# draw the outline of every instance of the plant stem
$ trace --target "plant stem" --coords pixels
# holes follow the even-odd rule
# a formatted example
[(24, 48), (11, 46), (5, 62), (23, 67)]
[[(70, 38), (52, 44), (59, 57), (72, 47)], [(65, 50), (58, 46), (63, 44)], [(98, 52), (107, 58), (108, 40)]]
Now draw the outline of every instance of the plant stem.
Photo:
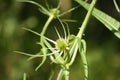
[(57, 80), (62, 80), (63, 75), (63, 71), (64, 71), (62, 67), (58, 75)]
[(117, 11), (120, 12), (120, 8), (119, 8), (117, 3), (116, 0), (113, 0), (113, 2)]
[(48, 19), (45, 24), (41, 33), (41, 35), (44, 35), (48, 26), (53, 19), (54, 17), (54, 15), (50, 15)]
[(58, 75), (57, 80), (62, 80), (62, 79), (64, 75), (65, 80), (69, 80), (69, 71), (65, 68), (61, 68), (61, 69)]
[(24, 73), (23, 76), (23, 80), (26, 80), (26, 73)]
[(69, 80), (69, 71), (67, 70), (64, 71), (65, 76), (65, 80)]
[(41, 35), (40, 42), (42, 46), (44, 45), (43, 42), (44, 41), (42, 37), (43, 37), (47, 29), (47, 28), (52, 20), (53, 20), (54, 16), (54, 15), (51, 14), (45, 24), (41, 33)]
[(80, 53), (83, 65), (84, 71), (85, 80), (89, 79), (88, 78), (88, 66), (86, 56), (86, 44), (85, 40), (81, 40), (81, 45), (82, 43), (83, 48), (82, 48)]
[[(78, 38), (79, 36), (79, 38), (82, 42), (82, 37), (83, 35), (89, 20), (93, 9), (94, 9), (95, 3), (96, 5), (97, 0), (92, 0), (91, 5), (90, 3), (90, 7), (84, 20), (82, 26), (81, 26), (79, 31), (77, 35)], [(83, 43), (85, 51), (80, 53), (83, 64), (84, 70), (85, 80), (89, 79), (88, 78), (88, 71), (87, 60), (85, 55), (86, 51), (86, 45), (84, 41), (83, 42)]]
[(80, 28), (79, 33), (78, 31), (77, 38), (78, 36), (81, 40), (82, 38), (82, 36), (86, 28), (87, 24), (89, 20), (93, 9), (97, 1), (98, 0), (92, 0), (92, 2), (86, 16), (81, 27)]

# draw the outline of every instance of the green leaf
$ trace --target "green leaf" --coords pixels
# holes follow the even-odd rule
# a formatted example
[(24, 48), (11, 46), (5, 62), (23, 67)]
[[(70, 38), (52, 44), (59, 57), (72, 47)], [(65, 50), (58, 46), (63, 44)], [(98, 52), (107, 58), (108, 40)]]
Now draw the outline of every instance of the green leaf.
[[(95, 8), (94, 7), (92, 14), (92, 15), (102, 23), (111, 31), (120, 39), (120, 22), (113, 18), (107, 14)], [(87, 3), (81, 0), (74, 0), (77, 2), (83, 7), (87, 10), (89, 10), (90, 4)]]
[(40, 36), (40, 34), (30, 29), (24, 27), (21, 29), (23, 29), (35, 34), (36, 35)]
[(77, 7), (74, 7), (60, 14), (59, 17), (71, 12), (78, 8), (80, 6), (75, 6)]
[(30, 54), (23, 52), (17, 51), (13, 51), (16, 53), (22, 54), (30, 57), (42, 57), (40, 55), (36, 55)]
[(16, 0), (19, 2), (25, 2), (33, 4), (39, 7), (39, 11), (43, 13), (44, 14), (48, 15), (49, 17), (50, 13), (48, 10), (38, 3), (34, 1), (26, 0)]

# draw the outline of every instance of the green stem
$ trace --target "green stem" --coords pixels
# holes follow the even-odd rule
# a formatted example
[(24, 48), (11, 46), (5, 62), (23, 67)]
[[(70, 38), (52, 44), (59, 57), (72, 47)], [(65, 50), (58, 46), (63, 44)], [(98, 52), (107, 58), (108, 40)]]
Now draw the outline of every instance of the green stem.
[[(90, 7), (85, 18), (81, 27), (77, 35), (77, 38), (78, 36), (80, 40), (82, 40), (82, 36), (83, 36), (85, 30), (89, 20), (93, 9), (94, 9), (95, 3), (96, 5), (97, 0), (92, 0), (92, 4), (91, 2)], [(84, 41), (82, 41), (82, 42), (84, 46), (85, 51), (80, 53), (81, 54), (81, 58), (84, 65), (83, 64), (84, 70), (85, 80), (89, 79), (88, 78), (88, 70), (87, 61), (85, 53), (86, 53), (86, 45)]]
[(26, 80), (26, 73), (24, 73), (23, 76), (23, 80)]
[(113, 0), (113, 2), (117, 11), (120, 12), (120, 8), (119, 8), (117, 3), (116, 0)]
[(62, 80), (62, 79), (64, 75), (65, 80), (69, 80), (69, 71), (65, 68), (61, 68), (61, 69), (58, 75), (57, 80)]
[(57, 80), (62, 80), (64, 70), (63, 69), (62, 67), (58, 75)]
[[(93, 9), (97, 0), (93, 0), (88, 11), (84, 21), (83, 22), (82, 27), (81, 25), (80, 29), (78, 33), (77, 36), (81, 41), (82, 37), (82, 36), (86, 28), (87, 24), (89, 20)], [(75, 53), (72, 58), (71, 62), (68, 64), (66, 65), (68, 66), (72, 65), (72, 64), (74, 61), (76, 56), (76, 52), (74, 51)], [(76, 40), (72, 48), (74, 48), (76, 46), (75, 50), (79, 49), (78, 48), (78, 45), (76, 45), (77, 41), (78, 40)], [(72, 53), (71, 51), (70, 54), (71, 53)], [(74, 50), (71, 50), (72, 51)]]
[(41, 35), (44, 35), (48, 26), (54, 17), (54, 15), (53, 15), (49, 16), (49, 17), (45, 24), (41, 33)]
[(52, 80), (53, 76), (54, 76), (55, 70), (52, 70), (52, 72), (50, 74), (49, 80)]
[(41, 37), (40, 40), (42, 47), (44, 44), (43, 45), (44, 38), (43, 37), (47, 29), (47, 28), (52, 20), (53, 20), (54, 16), (55, 15), (50, 15), (48, 19), (45, 24), (41, 33)]
[(65, 76), (65, 80), (69, 80), (69, 71), (67, 70), (64, 71)]
[(86, 16), (84, 21), (83, 22), (82, 26), (81, 26), (79, 31), (77, 35), (77, 38), (78, 36), (81, 40), (82, 39), (82, 35), (83, 35), (86, 28), (87, 24), (89, 20), (93, 9), (95, 5), (97, 0), (92, 0), (92, 2)]
[(89, 79), (88, 78), (88, 66), (86, 56), (86, 44), (85, 40), (81, 40), (81, 41), (83, 48), (81, 50), (80, 55), (81, 53), (81, 58), (83, 63), (84, 71), (85, 80)]

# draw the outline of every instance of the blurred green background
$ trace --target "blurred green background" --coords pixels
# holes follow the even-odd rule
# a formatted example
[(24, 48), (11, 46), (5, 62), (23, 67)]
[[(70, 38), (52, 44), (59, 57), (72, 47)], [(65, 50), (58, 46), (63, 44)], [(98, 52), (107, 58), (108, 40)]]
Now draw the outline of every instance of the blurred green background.
[[(40, 48), (41, 47), (35, 43), (39, 41), (39, 37), (29, 32), (22, 29), (22, 27), (30, 28), (31, 29), (38, 32), (41, 32), (43, 26), (48, 17), (48, 16), (44, 15), (40, 12), (38, 11), (37, 7), (31, 4), (27, 3), (19, 3), (13, 0), (0, 0), (0, 80), (22, 80), (23, 74), (25, 71), (27, 74), (27, 80), (48, 80), (48, 78), (50, 74), (51, 68), (54, 69), (54, 65), (50, 63), (49, 59), (38, 71), (34, 70), (41, 60), (40, 58), (29, 61), (27, 61), (27, 56), (22, 55), (12, 52), (15, 51), (21, 51), (33, 54), (38, 52)], [(87, 57), (89, 69), (89, 79), (87, 80), (120, 80), (120, 40), (102, 24), (93, 17), (92, 16), (90, 20), (85, 33), (84, 39), (86, 40), (87, 44)], [(84, 19), (86, 12), (82, 7), (80, 7), (75, 10), (69, 14), (66, 15), (62, 18), (70, 18), (78, 21), (74, 23), (69, 23), (70, 30), (72, 34), (77, 34), (77, 33), (79, 29), (78, 29)], [(112, 0), (106, 1), (108, 0), (98, 0), (96, 7), (113, 17), (119, 21), (120, 21), (120, 15), (116, 10), (113, 4)], [(83, 80), (83, 70), (81, 62), (80, 55), (78, 54), (74, 64), (71, 68), (70, 71), (70, 80)], [(53, 20), (53, 21), (47, 31), (46, 36), (52, 39), (56, 39), (57, 37), (54, 28), (54, 26), (61, 30), (61, 26), (60, 28), (58, 25), (58, 20)], [(72, 1), (70, 4), (69, 0), (67, 1), (63, 3), (65, 3), (65, 4), (61, 6), (61, 11), (64, 11), (72, 6), (77, 6), (78, 4)], [(57, 2), (56, 0), (48, 0), (50, 7), (55, 7)], [(44, 6), (45, 6), (45, 1), (43, 0), (33, 0)], [(120, 4), (120, 0), (116, 0), (119, 2)], [(61, 31), (61, 35), (62, 35), (62, 31)], [(68, 3), (68, 6), (64, 6), (67, 5)]]

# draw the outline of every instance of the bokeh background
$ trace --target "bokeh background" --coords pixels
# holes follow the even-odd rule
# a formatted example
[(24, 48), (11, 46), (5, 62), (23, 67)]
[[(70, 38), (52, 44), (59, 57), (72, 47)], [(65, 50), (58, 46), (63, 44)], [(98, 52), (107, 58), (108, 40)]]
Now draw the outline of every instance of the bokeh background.
[[(41, 32), (43, 26), (48, 17), (37, 10), (39, 9), (34, 5), (27, 3), (21, 3), (17, 2), (14, 0), (0, 0), (0, 80), (22, 80), (23, 77), (23, 73), (26, 72), (27, 74), (27, 80), (47, 80), (50, 75), (51, 68), (55, 69), (53, 64), (50, 63), (49, 58), (46, 62), (41, 68), (37, 71), (34, 70), (39, 63), (40, 63), (41, 59), (36, 59), (29, 61), (27, 61), (27, 56), (22, 55), (12, 52), (15, 51), (21, 51), (26, 52), (32, 54), (39, 52), (40, 46), (35, 43), (39, 41), (39, 37), (29, 32), (22, 29), (22, 27), (25, 27), (33, 30), (39, 32)], [(87, 57), (89, 69), (89, 79), (87, 80), (120, 80), (120, 39), (119, 39), (102, 24), (93, 17), (92, 16), (87, 27), (84, 38), (86, 40), (87, 44)], [(73, 23), (68, 23), (70, 30), (71, 34), (77, 34), (78, 31), (81, 24), (84, 19), (86, 12), (85, 8), (84, 10), (80, 5), (80, 7), (68, 14), (62, 17), (62, 18), (73, 19), (78, 21)], [(96, 7), (113, 17), (119, 21), (120, 21), (120, 13), (117, 12), (115, 8), (112, 0), (106, 1), (108, 0), (98, 0)], [(83, 70), (80, 55), (78, 54), (74, 64), (71, 66), (70, 73), (70, 80), (83, 80)], [(52, 39), (57, 39), (57, 36), (54, 29), (55, 25), (60, 32), (61, 28), (58, 21), (59, 20), (53, 20), (48, 29), (46, 33), (46, 36)], [(78, 5), (76, 2), (68, 0), (63, 0), (63, 4), (64, 3), (61, 7), (61, 11), (63, 12), (68, 9), (72, 7), (74, 7)], [(57, 7), (56, 6), (58, 1), (54, 0), (48, 0), (50, 7), (51, 8)], [(45, 2), (45, 0), (33, 0), (35, 1), (46, 7)], [(117, 1), (120, 6), (120, 0), (117, 0)], [(61, 35), (63, 35), (63, 33), (61, 30)]]

